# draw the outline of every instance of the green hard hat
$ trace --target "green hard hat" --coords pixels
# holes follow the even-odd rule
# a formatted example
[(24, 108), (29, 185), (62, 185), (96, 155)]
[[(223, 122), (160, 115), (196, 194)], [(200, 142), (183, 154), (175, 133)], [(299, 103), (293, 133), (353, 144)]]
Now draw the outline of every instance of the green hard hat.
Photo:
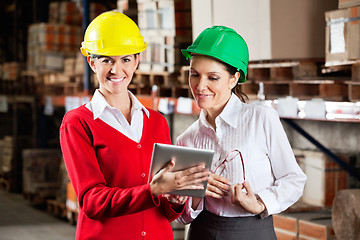
[(240, 73), (240, 77), (238, 81), (241, 83), (246, 81), (247, 69), (249, 58), (248, 48), (246, 43), (244, 39), (234, 30), (228, 27), (222, 26), (215, 26), (203, 30), (193, 43), (193, 44), (186, 49), (181, 50), (182, 54), (188, 59), (190, 59), (192, 53), (205, 55), (213, 57), (222, 61), (236, 68)]

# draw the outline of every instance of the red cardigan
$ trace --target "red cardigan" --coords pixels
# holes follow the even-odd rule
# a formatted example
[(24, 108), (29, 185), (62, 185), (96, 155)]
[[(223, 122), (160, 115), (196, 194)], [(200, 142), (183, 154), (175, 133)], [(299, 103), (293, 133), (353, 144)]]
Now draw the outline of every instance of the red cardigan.
[(67, 170), (79, 201), (79, 211), (76, 235), (76, 239), (99, 239), (103, 240), (110, 239), (150, 239), (165, 240), (174, 239), (170, 223), (181, 214), (174, 211), (166, 199), (161, 197), (153, 198), (150, 190), (150, 186), (147, 182), (152, 153), (153, 144), (157, 142), (171, 144), (169, 130), (165, 118), (159, 113), (149, 109), (150, 114), (148, 119), (145, 114), (142, 138), (139, 143), (133, 141), (104, 122), (100, 119), (93, 120), (93, 113), (84, 106), (70, 111), (65, 115), (60, 128), (60, 143)]

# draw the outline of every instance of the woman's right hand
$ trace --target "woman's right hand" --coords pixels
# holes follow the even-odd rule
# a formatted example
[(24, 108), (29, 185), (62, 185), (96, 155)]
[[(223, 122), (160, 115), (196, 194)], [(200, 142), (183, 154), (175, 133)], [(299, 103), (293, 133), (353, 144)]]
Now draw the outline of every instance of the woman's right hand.
[[(230, 183), (229, 185), (230, 180), (217, 174), (211, 173), (209, 178), (205, 195), (206, 196), (215, 198), (220, 199), (226, 195), (229, 194), (230, 190)], [(201, 198), (193, 197), (192, 200), (192, 209), (197, 209), (197, 207), (201, 200)]]
[(191, 167), (181, 171), (177, 171), (173, 172), (171, 171), (175, 165), (175, 161), (172, 159), (167, 165), (167, 166), (158, 172), (153, 178), (150, 184), (150, 189), (153, 195), (156, 197), (162, 194), (177, 190), (192, 189), (204, 189), (202, 182), (209, 180), (209, 170), (205, 169), (205, 165), (201, 164), (194, 167)]
[(207, 196), (215, 198), (220, 199), (224, 196), (228, 194), (230, 190), (230, 183), (229, 185), (230, 180), (222, 176), (212, 173), (210, 173), (210, 177), (208, 181), (207, 189), (206, 190), (205, 196)]

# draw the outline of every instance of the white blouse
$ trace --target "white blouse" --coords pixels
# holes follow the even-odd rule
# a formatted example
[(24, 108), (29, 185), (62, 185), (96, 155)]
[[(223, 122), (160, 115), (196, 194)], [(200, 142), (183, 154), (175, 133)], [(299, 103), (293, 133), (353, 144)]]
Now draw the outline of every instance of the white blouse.
[[(205, 111), (201, 111), (199, 119), (195, 122), (181, 135), (177, 139), (177, 145), (192, 147), (202, 149), (210, 149), (215, 150), (211, 171), (215, 171), (228, 154), (234, 150), (241, 151), (244, 167), (239, 154), (232, 160), (225, 164), (225, 169), (221, 165), (218, 169), (223, 169), (222, 176), (229, 178), (232, 183), (242, 183), (244, 179), (243, 172), (252, 189), (263, 201), (267, 210), (262, 213), (261, 217), (279, 213), (285, 210), (300, 198), (307, 178), (297, 163), (285, 132), (275, 109), (266, 106), (242, 103), (236, 95), (233, 94), (220, 115), (215, 119), (216, 131), (206, 120)], [(231, 203), (230, 193), (221, 200), (209, 197), (202, 199), (196, 210), (191, 208), (192, 202), (190, 198), (184, 212), (177, 221), (184, 224), (189, 223), (198, 216), (205, 206), (207, 210), (220, 216), (230, 217), (251, 216), (246, 210)]]
[(129, 96), (131, 100), (132, 104), (131, 113), (131, 124), (127, 121), (124, 115), (117, 108), (111, 107), (103, 96), (97, 88), (91, 101), (85, 105), (93, 114), (94, 120), (99, 118), (103, 121), (129, 138), (136, 142), (140, 142), (142, 136), (143, 126), (143, 112), (145, 112), (146, 116), (149, 117), (149, 112), (129, 90)]

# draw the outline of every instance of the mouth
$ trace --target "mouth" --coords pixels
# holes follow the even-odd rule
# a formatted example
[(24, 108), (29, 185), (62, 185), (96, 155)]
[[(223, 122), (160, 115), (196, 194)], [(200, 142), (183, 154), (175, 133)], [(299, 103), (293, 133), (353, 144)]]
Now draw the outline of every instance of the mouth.
[(198, 98), (207, 98), (212, 96), (214, 94), (207, 94), (201, 93), (197, 93)]
[(113, 78), (107, 77), (107, 80), (113, 83), (118, 84), (122, 82), (125, 78), (126, 77), (118, 78)]

